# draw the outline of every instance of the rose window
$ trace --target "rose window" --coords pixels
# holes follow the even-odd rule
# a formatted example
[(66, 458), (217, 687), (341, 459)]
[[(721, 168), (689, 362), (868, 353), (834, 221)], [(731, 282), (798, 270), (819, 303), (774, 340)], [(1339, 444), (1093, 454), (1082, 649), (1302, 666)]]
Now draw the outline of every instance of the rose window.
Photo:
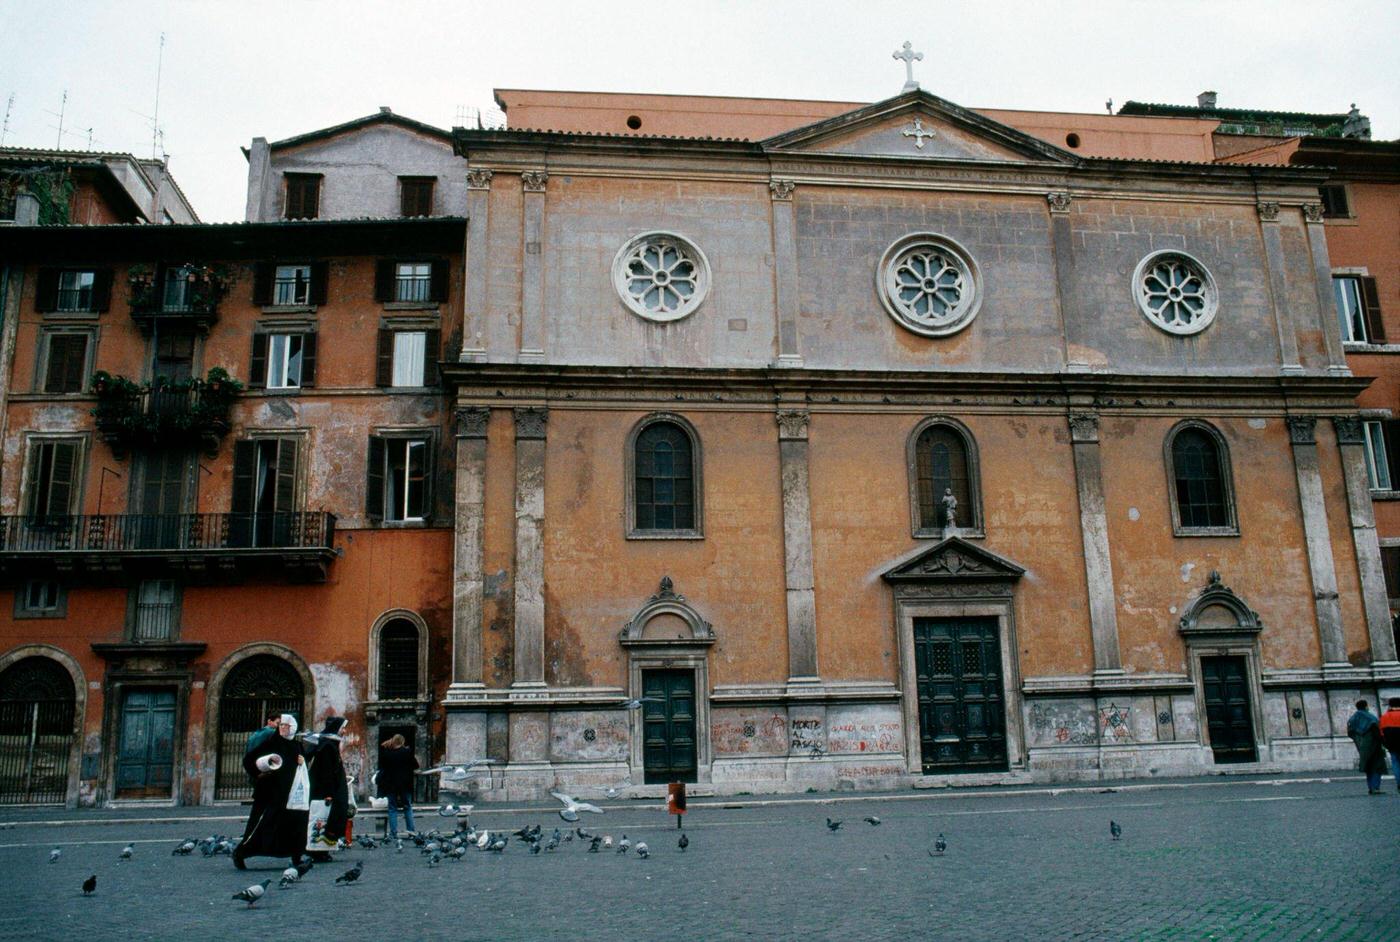
[(670, 233), (652, 232), (637, 236), (624, 245), (614, 260), (613, 271), (614, 285), (624, 303), (638, 315), (651, 320), (664, 322), (678, 320), (687, 316), (699, 306), (708, 290), (710, 276), (708, 262), (698, 248), (684, 238)]
[(1213, 278), (1201, 263), (1179, 252), (1164, 251), (1151, 254), (1140, 262), (1134, 276), (1135, 297), (1140, 310), (1154, 325), (1170, 333), (1188, 335), (1204, 330), (1214, 319), (1218, 305), (1218, 296)]
[(971, 321), (980, 305), (980, 276), (969, 255), (952, 241), (942, 237), (921, 234), (909, 236), (897, 242), (887, 250), (879, 268), (879, 286), (881, 299), (887, 311), (898, 323), (913, 331), (930, 336), (944, 336), (960, 330)]

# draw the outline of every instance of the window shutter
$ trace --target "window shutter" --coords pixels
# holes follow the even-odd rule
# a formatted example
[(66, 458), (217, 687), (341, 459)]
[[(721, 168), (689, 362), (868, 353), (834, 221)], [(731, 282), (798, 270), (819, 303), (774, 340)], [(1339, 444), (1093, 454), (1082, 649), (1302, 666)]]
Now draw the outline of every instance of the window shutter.
[(366, 514), (371, 520), (377, 521), (383, 518), (384, 488), (385, 440), (378, 436), (369, 436), (366, 483), (366, 500), (365, 504)]
[(252, 304), (260, 306), (272, 305), (275, 268), (272, 262), (261, 261), (254, 263), (253, 291)]
[(44, 450), (48, 447), (48, 443), (32, 442), (30, 447), (26, 477), (28, 491), (26, 495), (25, 506), (26, 516), (36, 517), (40, 504), (40, 494), (44, 489), (43, 482), (39, 480)]
[(1376, 280), (1374, 277), (1365, 276), (1358, 279), (1368, 338), (1371, 343), (1384, 344), (1386, 340)]
[(431, 269), (430, 300), (434, 302), (442, 302), (447, 299), (448, 287), (448, 259), (438, 258), (431, 261)]
[(434, 386), (440, 384), (439, 363), (441, 356), (441, 329), (433, 329), (425, 331), (424, 374), (424, 386)]
[(393, 370), (394, 332), (387, 329), (380, 329), (378, 333), (378, 339), (376, 363), (376, 385), (382, 387), (392, 386)]
[(234, 450), (233, 488), (231, 504), (231, 512), (235, 514), (246, 514), (252, 512), (252, 501), (256, 459), (256, 442), (252, 440), (235, 441)]
[(57, 299), (60, 270), (51, 268), (44, 268), (39, 270), (37, 279), (35, 303), (35, 309), (39, 312), (50, 312), (57, 309)]
[(302, 346), (302, 365), (300, 386), (305, 387), (313, 387), (315, 383), (316, 360), (317, 354), (317, 333), (313, 331), (303, 335)]
[(310, 304), (314, 306), (323, 306), (327, 303), (328, 272), (328, 261), (316, 261), (311, 264), (311, 279), (309, 299)]
[(71, 442), (54, 442), (50, 446), (53, 450), (52, 470), (49, 486), (48, 514), (61, 516), (72, 513), (71, 503), (74, 491), (74, 481), (76, 473), (76, 454), (77, 446)]
[(268, 334), (257, 332), (252, 335), (252, 352), (249, 375), (249, 386), (254, 387), (263, 387), (266, 382), (268, 343)]
[(276, 476), (276, 491), (274, 497), (274, 511), (280, 513), (293, 512), (296, 508), (296, 478), (298, 443), (296, 439), (285, 438), (278, 441)]
[(1390, 475), (1392, 489), (1400, 491), (1400, 420), (1389, 419), (1382, 421), (1382, 434), (1384, 439), (1385, 455)]
[(85, 334), (62, 333), (50, 335), (48, 339), (48, 355), (44, 387), (45, 393), (57, 393), (80, 392), (84, 385), (84, 369), (86, 364), (87, 338)]
[(375, 301), (388, 302), (395, 300), (395, 277), (396, 269), (394, 260), (382, 259), (376, 262), (375, 287)]
[(110, 307), (113, 278), (112, 269), (97, 269), (94, 273), (94, 282), (92, 294), (92, 310), (99, 313), (106, 312)]

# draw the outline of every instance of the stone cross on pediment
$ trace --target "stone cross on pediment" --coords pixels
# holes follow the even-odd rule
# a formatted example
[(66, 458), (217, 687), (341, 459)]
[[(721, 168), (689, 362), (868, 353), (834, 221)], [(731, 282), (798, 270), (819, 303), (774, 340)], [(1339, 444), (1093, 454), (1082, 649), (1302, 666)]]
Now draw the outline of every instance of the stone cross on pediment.
[(913, 137), (915, 140), (915, 146), (921, 150), (924, 146), (924, 137), (932, 138), (935, 132), (924, 128), (919, 117), (915, 117), (912, 125), (902, 130), (901, 134), (906, 137)]
[(912, 51), (912, 42), (906, 40), (899, 51), (893, 52), (893, 57), (904, 61), (906, 68), (906, 81), (901, 92), (906, 92), (918, 89), (919, 85), (913, 76), (912, 65), (914, 61), (922, 61), (924, 53)]

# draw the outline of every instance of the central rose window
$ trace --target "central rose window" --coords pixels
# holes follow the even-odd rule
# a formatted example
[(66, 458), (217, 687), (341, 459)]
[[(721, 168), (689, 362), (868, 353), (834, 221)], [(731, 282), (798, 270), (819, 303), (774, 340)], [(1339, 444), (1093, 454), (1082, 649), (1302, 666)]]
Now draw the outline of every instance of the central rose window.
[(960, 330), (974, 319), (981, 302), (980, 275), (970, 256), (960, 245), (945, 237), (929, 234), (913, 234), (894, 243), (885, 253), (878, 268), (877, 285), (881, 300), (890, 316), (907, 329), (928, 336), (947, 336)]
[(699, 307), (708, 291), (710, 280), (708, 261), (698, 247), (681, 236), (666, 232), (650, 232), (637, 235), (620, 249), (613, 263), (614, 286), (623, 302), (635, 313), (649, 320), (667, 322), (682, 319)]

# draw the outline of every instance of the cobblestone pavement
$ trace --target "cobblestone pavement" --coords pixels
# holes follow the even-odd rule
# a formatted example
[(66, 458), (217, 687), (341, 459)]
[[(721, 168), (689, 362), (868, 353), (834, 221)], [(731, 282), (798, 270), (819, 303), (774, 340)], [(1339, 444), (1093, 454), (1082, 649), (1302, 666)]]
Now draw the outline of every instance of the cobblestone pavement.
[[(651, 802), (614, 807), (584, 822), (591, 830), (648, 842), (654, 856), (587, 855), (577, 840), (534, 858), (515, 842), (501, 855), (474, 852), (432, 870), (414, 850), (347, 851), (285, 892), (274, 881), (285, 862), (256, 858), (239, 874), (227, 858), (171, 857), (177, 838), (242, 827), (210, 816), (179, 823), (48, 825), (32, 820), (0, 831), (0, 873), (8, 878), (0, 904), (0, 939), (354, 938), (359, 939), (647, 939), (1254, 940), (1400, 940), (1400, 794), (1368, 797), (1360, 780), (1327, 783), (1250, 784), (1164, 790), (1097, 790), (970, 796), (948, 793), (913, 798), (694, 807), (686, 819), (690, 848), (680, 853), (673, 823)], [(474, 823), (493, 828), (564, 824), (545, 810), (476, 813)], [(275, 878), (267, 897), (252, 909), (229, 898), (236, 890), (267, 877)], [(332, 879), (359, 858), (365, 861), (363, 880), (353, 887), (335, 887)], [(98, 891), (85, 899), (78, 886), (91, 873), (98, 874)], [(134, 861), (118, 862), (121, 845), (137, 840)], [(941, 831), (949, 843), (944, 857), (928, 854)], [(1110, 818), (1124, 828), (1121, 842), (1109, 839)], [(827, 815), (845, 822), (835, 834), (823, 825)], [(46, 863), (54, 845), (64, 848), (58, 864)], [(172, 817), (181, 808), (147, 812)], [(429, 813), (419, 825), (442, 822)], [(861, 821), (878, 814), (879, 827)]]

